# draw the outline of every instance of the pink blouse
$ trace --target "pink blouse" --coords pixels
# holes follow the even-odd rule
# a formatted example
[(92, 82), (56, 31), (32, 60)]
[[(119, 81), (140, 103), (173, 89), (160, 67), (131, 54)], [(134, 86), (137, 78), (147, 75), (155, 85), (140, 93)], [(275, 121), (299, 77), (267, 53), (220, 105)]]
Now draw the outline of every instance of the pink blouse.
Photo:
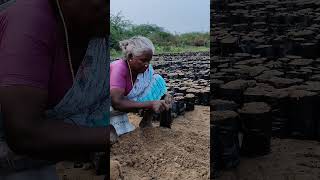
[(110, 63), (110, 90), (113, 89), (118, 88), (126, 90), (124, 95), (127, 96), (132, 89), (131, 79), (128, 66), (126, 61), (122, 59), (120, 59)]

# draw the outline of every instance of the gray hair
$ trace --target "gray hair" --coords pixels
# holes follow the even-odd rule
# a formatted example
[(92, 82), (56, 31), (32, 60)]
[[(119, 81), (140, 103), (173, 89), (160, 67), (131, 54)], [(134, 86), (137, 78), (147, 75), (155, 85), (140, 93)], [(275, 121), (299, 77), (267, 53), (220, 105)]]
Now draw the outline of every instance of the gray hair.
[(119, 42), (120, 47), (126, 59), (127, 58), (128, 58), (130, 54), (134, 56), (141, 56), (144, 51), (151, 50), (154, 55), (155, 49), (155, 48), (152, 42), (148, 38), (141, 36), (136, 36), (129, 39), (125, 40)]

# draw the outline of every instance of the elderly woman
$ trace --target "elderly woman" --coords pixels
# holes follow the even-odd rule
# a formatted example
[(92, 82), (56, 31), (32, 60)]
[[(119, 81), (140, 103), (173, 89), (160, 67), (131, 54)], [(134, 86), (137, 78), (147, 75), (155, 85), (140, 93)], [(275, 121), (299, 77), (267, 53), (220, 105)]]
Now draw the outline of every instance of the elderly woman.
[[(142, 109), (144, 112), (143, 118), (140, 123), (140, 127), (147, 127), (152, 125), (151, 121), (154, 113), (168, 113), (171, 103), (171, 96), (166, 94), (167, 91), (164, 79), (159, 75), (154, 73), (154, 71), (150, 63), (155, 50), (153, 43), (148, 39), (142, 36), (138, 36), (122, 41), (119, 43), (124, 55), (124, 59), (117, 60), (111, 63), (110, 68), (110, 87), (111, 103), (112, 105), (110, 122), (115, 128), (118, 135), (120, 135), (131, 131), (135, 128), (129, 123), (127, 114), (123, 112), (128, 112)], [(160, 126), (170, 127), (170, 123), (165, 125), (161, 121)]]

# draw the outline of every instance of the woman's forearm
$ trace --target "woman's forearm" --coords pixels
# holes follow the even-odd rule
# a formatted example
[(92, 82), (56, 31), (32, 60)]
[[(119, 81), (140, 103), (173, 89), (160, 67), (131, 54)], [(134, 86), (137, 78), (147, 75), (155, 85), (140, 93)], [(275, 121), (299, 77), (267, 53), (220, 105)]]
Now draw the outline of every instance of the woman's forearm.
[(141, 109), (152, 109), (154, 101), (140, 102), (138, 102), (130, 100), (125, 96), (124, 95), (124, 89), (112, 89), (110, 93), (111, 97), (112, 107), (117, 110), (119, 111), (126, 112), (130, 112), (135, 111)]
[(13, 138), (9, 135), (8, 140), (11, 146), (17, 153), (26, 154), (35, 158), (38, 158), (52, 160), (71, 160), (80, 159), (87, 155), (91, 152), (103, 152), (107, 150), (108, 136), (109, 131), (107, 127), (98, 128), (94, 128), (78, 127), (77, 126), (65, 123), (61, 120), (54, 121), (50, 120), (43, 120), (43, 122), (37, 124), (29, 128), (30, 130), (21, 131), (16, 132)]
[(112, 103), (113, 108), (115, 108), (117, 110), (124, 112), (129, 112), (134, 111), (138, 109), (152, 109), (152, 101), (142, 102), (137, 102), (126, 99), (123, 99)]

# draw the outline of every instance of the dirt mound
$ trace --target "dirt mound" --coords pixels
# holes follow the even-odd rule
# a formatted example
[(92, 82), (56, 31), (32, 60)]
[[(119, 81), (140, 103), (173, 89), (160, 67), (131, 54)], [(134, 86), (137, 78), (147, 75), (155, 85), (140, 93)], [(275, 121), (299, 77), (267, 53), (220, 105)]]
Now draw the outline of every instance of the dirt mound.
[[(188, 180), (201, 179), (208, 179), (209, 173), (209, 106), (196, 106), (195, 110), (191, 112), (187, 112), (184, 116), (180, 116), (174, 120), (172, 129), (161, 128), (155, 123), (156, 127), (143, 129), (137, 128), (134, 132), (121, 136), (118, 143), (114, 144), (111, 150), (111, 158), (120, 162), (123, 175), (125, 180), (145, 179), (184, 179)], [(130, 114), (130, 119), (136, 125), (140, 117)]]

